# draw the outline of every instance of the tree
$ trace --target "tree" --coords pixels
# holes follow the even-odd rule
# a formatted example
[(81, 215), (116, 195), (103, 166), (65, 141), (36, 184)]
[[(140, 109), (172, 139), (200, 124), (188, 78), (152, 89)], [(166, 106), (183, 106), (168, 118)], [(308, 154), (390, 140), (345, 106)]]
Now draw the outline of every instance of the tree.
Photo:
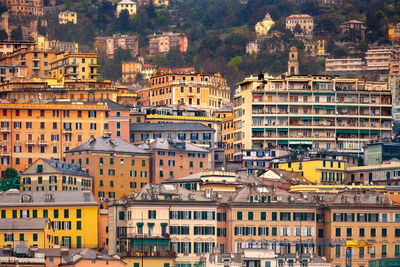
[(23, 40), (23, 34), (21, 26), (20, 25), (17, 29), (13, 29), (11, 32), (11, 40)]
[(14, 179), (19, 177), (18, 171), (13, 168), (7, 168), (3, 173), (3, 179)]
[(6, 31), (2, 29), (0, 31), (0, 40), (8, 40), (8, 35)]
[(298, 24), (296, 24), (296, 25), (293, 31), (295, 32), (293, 33), (299, 34), (303, 33), (303, 31), (300, 25)]

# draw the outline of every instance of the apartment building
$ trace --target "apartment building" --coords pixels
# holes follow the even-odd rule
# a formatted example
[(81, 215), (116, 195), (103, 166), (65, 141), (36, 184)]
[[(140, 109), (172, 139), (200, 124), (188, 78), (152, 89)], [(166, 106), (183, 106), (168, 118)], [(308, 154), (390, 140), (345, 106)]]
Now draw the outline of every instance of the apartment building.
[(158, 138), (154, 139), (151, 139), (138, 147), (152, 154), (152, 184), (159, 184), (169, 179), (174, 179), (179, 178), (202, 171), (203, 170), (208, 169), (212, 166), (211, 151), (197, 146), (184, 141), (179, 141), (163, 138)]
[(200, 123), (131, 123), (130, 128), (130, 143), (140, 144), (145, 142), (149, 139), (163, 138), (170, 139), (175, 139), (179, 141), (188, 141), (194, 144), (205, 147), (210, 149), (214, 148), (214, 138), (215, 130), (211, 128)]
[(336, 75), (334, 74), (353, 73), (360, 73), (364, 71), (366, 71), (365, 63), (362, 58), (342, 58), (338, 59), (326, 59), (325, 62), (325, 70), (327, 74), (331, 74)]
[(89, 139), (89, 141), (69, 150), (65, 152), (67, 162), (74, 164), (79, 164), (86, 170), (89, 175), (95, 177), (94, 186), (93, 186), (95, 198), (102, 208), (106, 202), (111, 199), (120, 199), (138, 191), (151, 181), (150, 164), (150, 153), (143, 150), (122, 140), (105, 136)]
[(38, 35), (36, 48), (39, 50), (46, 51), (51, 51), (53, 50), (57, 52), (63, 52), (78, 53), (79, 46), (78, 43), (72, 42), (64, 42), (57, 40), (49, 40), (45, 37), (43, 36), (39, 36)]
[(117, 138), (129, 142), (130, 138), (129, 130), (130, 126), (130, 108), (126, 106), (119, 104), (109, 100), (104, 101), (110, 110), (108, 114), (108, 133), (111, 138)]
[(363, 22), (356, 20), (350, 20), (340, 24), (341, 34), (349, 33), (353, 34), (358, 34), (362, 41), (363, 40), (365, 39), (366, 28)]
[(389, 35), (389, 39), (392, 41), (399, 41), (400, 39), (400, 24), (395, 24), (397, 25), (393, 25), (389, 26), (388, 35)]
[(384, 164), (377, 165), (359, 166), (348, 167), (346, 170), (346, 182), (350, 184), (356, 183), (357, 184), (392, 185), (398, 185), (400, 181), (400, 162), (393, 161), (395, 162), (387, 162)]
[(59, 20), (59, 24), (65, 24), (70, 23), (77, 24), (77, 14), (76, 12), (68, 11), (62, 11), (64, 12), (60, 12), (58, 16)]
[[(32, 41), (28, 41), (10, 40), (1, 40), (0, 43), (0, 53), (4, 55), (5, 54), (9, 54), (23, 48), (27, 48), (28, 50), (32, 50), (35, 48), (36, 42)], [(3, 13), (3, 15), (5, 14), (7, 13)]]
[(50, 62), (50, 69), (51, 77), (61, 81), (63, 79), (68, 80), (81, 80), (96, 81), (98, 76), (97, 71), (98, 66), (97, 61), (97, 53), (68, 53), (58, 55), (57, 58)]
[[(136, 57), (138, 54), (139, 50), (138, 37), (136, 36), (132, 36), (117, 34), (113, 34), (112, 36), (104, 37), (96, 37), (95, 40), (95, 46), (99, 48), (104, 49), (109, 57), (113, 58), (115, 53), (119, 49), (129, 50), (131, 53), (132, 57)], [(123, 65), (124, 67), (124, 62)]]
[(148, 35), (149, 41), (149, 51), (150, 55), (155, 55), (159, 53), (167, 53), (173, 48), (177, 48), (181, 52), (186, 52), (188, 48), (188, 38), (185, 34), (181, 33), (176, 33), (169, 32), (165, 33), (159, 34), (154, 33), (153, 35)]
[[(140, 240), (144, 240), (146, 253), (150, 257), (159, 253), (169, 257), (177, 257), (175, 264), (198, 264), (201, 260), (201, 254), (211, 252), (217, 243), (217, 202), (208, 198), (201, 192), (196, 192), (172, 185), (147, 185), (137, 195), (129, 197), (122, 201), (110, 203), (109, 212), (109, 254), (133, 255), (140, 250)], [(170, 247), (159, 245), (168, 244), (170, 239)]]
[(221, 120), (217, 125), (216, 137), (216, 141), (218, 145), (218, 148), (223, 148), (225, 155), (225, 161), (231, 161), (235, 158), (233, 156), (233, 152), (234, 130), (236, 129), (234, 121), (233, 110), (232, 106), (226, 106), (228, 107), (223, 107), (215, 111), (213, 115), (216, 118)]
[(20, 174), (20, 182), (22, 185), (22, 191), (62, 191), (81, 190), (90, 191), (92, 190), (93, 178), (81, 169), (80, 164), (73, 164), (53, 159), (55, 158), (47, 159), (43, 159), (41, 158), (37, 160)]
[(11, 167), (19, 171), (23, 171), (31, 165), (36, 159), (43, 158), (55, 158), (60, 160), (64, 158), (64, 152), (83, 143), (91, 137), (99, 136), (103, 134), (107, 120), (108, 107), (103, 105), (91, 104), (77, 104), (73, 102), (69, 103), (50, 103), (34, 104), (0, 103), (1, 143), (1, 170)]
[(340, 160), (326, 159), (310, 159), (312, 160), (293, 161), (274, 163), (273, 167), (277, 169), (287, 170), (285, 171), (299, 172), (301, 176), (305, 177), (309, 182), (320, 184), (342, 184), (346, 182), (346, 176), (345, 174), (346, 166), (345, 162)]
[(14, 78), (25, 77), (26, 77), (28, 68), (27, 67), (27, 66), (18, 65), (4, 64), (0, 64), (0, 81), (1, 83), (6, 82)]
[(2, 218), (0, 221), (0, 247), (8, 247), (14, 249), (18, 246), (34, 247), (44, 249), (49, 249), (53, 248), (53, 239), (54, 231), (52, 225), (52, 223), (49, 218), (28, 218), (14, 219), (10, 218), (8, 219)]
[(166, 105), (185, 105), (202, 109), (209, 109), (214, 110), (230, 104), (230, 90), (225, 79), (219, 74), (187, 73), (166, 73), (158, 75), (153, 75), (150, 81), (150, 87), (142, 91), (149, 91), (149, 101), (151, 106)]
[(242, 153), (242, 160), (243, 168), (263, 170), (272, 167), (272, 160), (289, 156), (289, 152), (288, 150), (280, 149), (256, 149), (252, 150), (251, 149), (247, 150), (243, 150)]
[(312, 16), (305, 14), (294, 14), (287, 17), (286, 18), (286, 28), (294, 33), (298, 36), (312, 36), (314, 28), (314, 20)]
[(71, 248), (97, 248), (97, 215), (98, 209), (97, 204), (91, 192), (87, 191), (63, 191), (41, 192), (21, 192), (15, 189), (0, 193), (0, 202), (1, 222), (4, 219), (11, 219), (25, 221), (29, 218), (38, 219), (49, 219), (52, 225), (54, 231), (53, 238), (53, 245), (62, 245)]
[(269, 13), (267, 13), (264, 19), (256, 24), (255, 27), (255, 31), (258, 37), (259, 36), (266, 36), (271, 28), (275, 23), (271, 17)]
[(8, 0), (2, 0), (1, 3), (8, 8), (8, 13), (23, 16), (43, 16), (44, 12), (43, 1), (40, 0), (28, 1)]
[(136, 2), (135, 2), (128, 0), (123, 0), (119, 2), (118, 2), (116, 10), (116, 16), (119, 17), (120, 13), (124, 10), (126, 10), (130, 16), (135, 15), (136, 13), (137, 6)]
[(264, 77), (249, 77), (239, 84), (234, 100), (234, 111), (237, 130), (235, 131), (234, 156), (240, 156), (243, 149), (253, 149), (279, 147), (292, 148), (329, 149), (335, 149), (339, 152), (359, 152), (363, 146), (373, 140), (389, 139), (391, 135), (392, 106), (392, 94), (386, 82), (374, 82), (325, 76), (312, 75), (308, 76)]
[[(17, 66), (26, 67), (25, 73), (25, 77), (46, 77), (50, 70), (50, 62), (56, 59), (57, 56), (55, 51), (46, 51), (35, 49), (31, 50), (27, 48), (22, 48), (20, 49), (2, 56), (0, 59), (0, 65), (10, 65)], [(18, 70), (13, 68), (12, 72), (16, 73)], [(17, 76), (21, 77), (21, 73)]]
[(365, 56), (366, 66), (368, 71), (381, 71), (388, 72), (389, 70), (389, 63), (391, 56), (391, 48), (389, 47), (372, 47), (366, 52)]

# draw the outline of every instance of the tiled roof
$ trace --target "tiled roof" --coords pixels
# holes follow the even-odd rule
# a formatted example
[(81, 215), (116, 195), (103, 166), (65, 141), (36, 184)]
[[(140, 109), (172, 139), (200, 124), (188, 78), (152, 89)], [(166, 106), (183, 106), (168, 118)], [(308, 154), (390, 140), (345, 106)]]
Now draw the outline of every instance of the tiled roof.
[(0, 230), (43, 230), (46, 226), (49, 220), (48, 218), (20, 218), (16, 219), (1, 219), (0, 222)]
[(130, 126), (130, 131), (133, 132), (152, 132), (171, 131), (175, 132), (176, 131), (212, 131), (214, 132), (215, 130), (207, 126), (200, 123), (131, 123)]
[(172, 150), (176, 151), (177, 150), (191, 152), (198, 152), (207, 153), (211, 152), (207, 150), (199, 147), (195, 145), (185, 142), (163, 138), (158, 138), (156, 139), (151, 139), (149, 143), (145, 143), (138, 146), (138, 148), (145, 150)]
[(58, 205), (96, 205), (97, 207), (97, 203), (93, 195), (90, 191), (52, 191), (51, 193), (43, 191), (22, 192), (16, 189), (11, 189), (7, 191), (0, 192), (0, 207), (7, 206), (44, 206), (44, 205), (48, 206), (57, 204)]
[(115, 153), (148, 153), (143, 150), (138, 148), (138, 147), (120, 139), (107, 137), (108, 136), (102, 136), (104, 137), (99, 137), (89, 141), (85, 143), (66, 152), (67, 153), (77, 152), (84, 151), (97, 151)]
[[(90, 175), (85, 172), (81, 169), (79, 164), (74, 164), (56, 160), (54, 159), (48, 159), (42, 158), (42, 160), (50, 165), (61, 173), (64, 174), (87, 177), (91, 177)], [(32, 173), (33, 172), (28, 172), (29, 168), (27, 170), (22, 173), (23, 174), (36, 174), (36, 172)], [(47, 172), (43, 172), (44, 174)]]

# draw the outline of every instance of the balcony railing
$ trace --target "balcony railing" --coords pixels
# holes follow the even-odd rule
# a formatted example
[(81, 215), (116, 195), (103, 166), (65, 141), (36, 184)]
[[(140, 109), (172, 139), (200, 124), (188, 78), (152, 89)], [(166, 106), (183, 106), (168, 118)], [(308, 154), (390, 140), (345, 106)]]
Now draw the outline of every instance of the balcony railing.
[(33, 140), (27, 140), (26, 143), (26, 145), (34, 145), (37, 143)]
[(175, 252), (171, 251), (161, 251), (153, 252), (143, 251), (145, 252), (137, 251), (125, 251), (118, 254), (123, 257), (164, 257), (169, 257), (176, 258), (177, 256), (177, 254)]
[(1, 132), (3, 133), (10, 132), (10, 128), (8, 127), (1, 127)]
[(47, 145), (48, 143), (48, 141), (46, 140), (39, 140), (38, 144), (39, 142), (39, 145)]

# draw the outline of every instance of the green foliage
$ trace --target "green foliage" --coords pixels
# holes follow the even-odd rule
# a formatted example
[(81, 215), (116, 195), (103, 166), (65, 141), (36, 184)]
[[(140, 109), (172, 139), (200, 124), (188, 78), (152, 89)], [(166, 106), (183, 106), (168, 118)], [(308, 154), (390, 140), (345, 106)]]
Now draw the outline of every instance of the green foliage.
[(18, 178), (19, 176), (18, 171), (16, 169), (12, 168), (7, 168), (3, 173), (2, 178), (5, 179), (11, 179)]
[(121, 78), (122, 74), (122, 62), (127, 61), (131, 61), (135, 58), (132, 57), (131, 51), (123, 49), (117, 49), (114, 54), (114, 58), (107, 58), (107, 54), (103, 51), (98, 51), (98, 58), (100, 67), (99, 68), (99, 74), (100, 72), (102, 78), (116, 81), (117, 80)]
[(242, 57), (238, 56), (237, 56), (233, 58), (229, 61), (228, 65), (229, 64), (231, 66), (232, 66), (236, 69), (234, 70), (239, 70), (239, 65), (243, 63), (243, 61)]

